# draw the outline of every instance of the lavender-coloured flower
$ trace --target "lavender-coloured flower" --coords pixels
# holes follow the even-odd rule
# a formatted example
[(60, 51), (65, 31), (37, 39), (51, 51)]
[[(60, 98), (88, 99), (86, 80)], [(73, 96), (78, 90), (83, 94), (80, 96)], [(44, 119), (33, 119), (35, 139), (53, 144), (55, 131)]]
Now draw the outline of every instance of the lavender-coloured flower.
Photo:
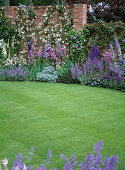
[(92, 47), (92, 49), (89, 55), (90, 60), (91, 59), (95, 59), (94, 58), (98, 59), (100, 54), (99, 49), (98, 47)]
[(60, 154), (60, 159), (63, 159), (67, 157), (63, 154)]
[(43, 165), (42, 163), (40, 168), (37, 168), (37, 170), (47, 170), (44, 164)]
[(50, 47), (50, 43), (49, 43), (45, 45), (44, 50), (44, 57), (47, 59), (49, 55)]
[(52, 151), (50, 149), (48, 153), (47, 155), (48, 155), (47, 159), (50, 159), (52, 156)]
[(76, 63), (72, 66), (71, 71), (73, 80), (74, 79), (75, 79), (81, 75), (82, 75), (82, 68), (78, 66), (80, 65), (77, 63)]
[(121, 48), (118, 40), (116, 36), (115, 40), (115, 44), (118, 50), (118, 52), (119, 60), (123, 59), (122, 58)]
[(84, 164), (83, 160), (78, 166), (81, 170), (82, 169), (84, 165)]
[(30, 165), (28, 165), (27, 169), (29, 170), (33, 170), (32, 166)]
[(110, 49), (112, 54), (112, 58), (115, 58), (114, 52), (112, 44), (110, 44)]
[(94, 150), (96, 154), (99, 154), (100, 152), (101, 149), (102, 151), (102, 147), (103, 143), (104, 142), (100, 141), (96, 144), (95, 145), (95, 146), (93, 150)]

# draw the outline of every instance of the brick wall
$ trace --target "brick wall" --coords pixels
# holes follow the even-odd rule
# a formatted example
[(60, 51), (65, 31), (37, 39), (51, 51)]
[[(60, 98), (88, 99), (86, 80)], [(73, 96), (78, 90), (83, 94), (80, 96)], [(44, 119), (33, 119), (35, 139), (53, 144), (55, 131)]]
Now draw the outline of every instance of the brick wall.
[[(87, 5), (85, 4), (75, 4), (72, 6), (68, 6), (66, 7), (66, 11), (67, 13), (70, 9), (72, 12), (74, 26), (76, 30), (80, 30), (83, 29), (83, 28), (87, 21)], [(45, 14), (46, 13), (48, 8), (51, 8), (51, 6), (35, 6), (33, 7), (35, 12), (36, 12), (36, 17), (38, 17), (34, 20), (36, 20), (36, 24), (37, 24), (41, 22), (42, 22), (43, 18), (43, 14)], [(17, 14), (17, 7), (15, 6), (10, 6), (8, 7), (4, 7), (4, 9), (6, 17), (8, 17), (13, 23), (14, 21), (14, 19)], [(56, 15), (56, 14), (57, 13), (53, 14), (53, 18), (52, 18), (51, 22), (58, 23), (59, 21)]]

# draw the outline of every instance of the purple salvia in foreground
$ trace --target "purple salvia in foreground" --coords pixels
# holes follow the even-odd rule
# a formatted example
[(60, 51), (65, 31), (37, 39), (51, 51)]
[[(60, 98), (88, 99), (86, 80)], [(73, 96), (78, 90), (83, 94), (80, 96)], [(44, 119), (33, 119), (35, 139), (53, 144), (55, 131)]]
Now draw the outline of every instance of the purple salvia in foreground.
[(82, 75), (82, 68), (80, 68), (78, 63), (75, 63), (75, 65), (73, 65), (71, 69), (72, 77), (73, 79), (77, 79), (76, 78)]
[(99, 154), (100, 152), (101, 149), (102, 151), (102, 147), (103, 143), (104, 142), (100, 141), (96, 144), (95, 145), (95, 146), (93, 150), (93, 152), (94, 150), (96, 154)]
[(118, 40), (116, 36), (115, 40), (115, 44), (118, 50), (118, 55), (120, 61), (122, 59), (121, 48)]
[(83, 161), (77, 166), (81, 169), (83, 169), (84, 163)]
[(44, 164), (43, 165), (42, 163), (40, 168), (37, 168), (37, 170), (46, 170), (46, 168)]
[(26, 168), (29, 170), (33, 170), (32, 166), (30, 165)]

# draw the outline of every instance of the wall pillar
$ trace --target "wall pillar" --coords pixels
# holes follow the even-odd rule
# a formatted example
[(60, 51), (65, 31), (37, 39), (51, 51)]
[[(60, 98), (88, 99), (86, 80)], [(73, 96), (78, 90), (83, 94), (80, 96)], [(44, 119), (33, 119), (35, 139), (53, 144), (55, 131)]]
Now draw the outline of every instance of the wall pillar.
[(73, 21), (75, 30), (80, 30), (84, 28), (84, 26), (87, 22), (87, 4), (74, 4), (73, 15)]

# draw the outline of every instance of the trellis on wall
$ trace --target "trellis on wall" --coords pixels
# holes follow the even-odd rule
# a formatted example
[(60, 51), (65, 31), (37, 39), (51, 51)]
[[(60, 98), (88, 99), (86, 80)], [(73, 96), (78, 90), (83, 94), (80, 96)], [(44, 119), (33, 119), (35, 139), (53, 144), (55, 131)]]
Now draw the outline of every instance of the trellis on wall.
[[(66, 10), (71, 10), (72, 12), (73, 21), (74, 27), (76, 30), (80, 30), (83, 29), (83, 28), (87, 21), (87, 4), (73, 4), (75, 5), (70, 5), (66, 6)], [(35, 12), (36, 12), (36, 19), (35, 19), (37, 26), (41, 21), (42, 23), (43, 18), (43, 14), (45, 14), (46, 13), (48, 8), (51, 8), (51, 6), (35, 6), (33, 7)], [(9, 6), (4, 7), (4, 9), (6, 17), (7, 17), (13, 21), (14, 18), (17, 14), (17, 7), (15, 6)], [(56, 15), (55, 15), (53, 19), (53, 22), (58, 22)]]

